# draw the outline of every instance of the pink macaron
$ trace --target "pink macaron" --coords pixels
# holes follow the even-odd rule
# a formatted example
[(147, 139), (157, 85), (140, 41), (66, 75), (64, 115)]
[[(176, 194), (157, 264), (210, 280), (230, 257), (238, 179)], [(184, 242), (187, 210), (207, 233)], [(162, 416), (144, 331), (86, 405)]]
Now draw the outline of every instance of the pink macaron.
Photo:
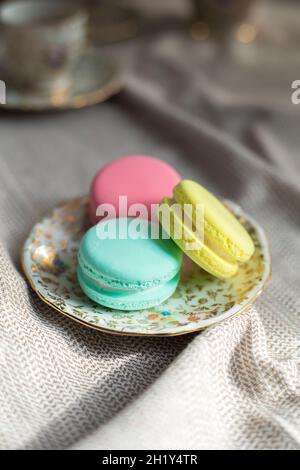
[(107, 164), (99, 170), (93, 180), (91, 185), (89, 207), (90, 219), (93, 224), (97, 223), (103, 216), (120, 217), (136, 217), (151, 218), (151, 207), (153, 211), (153, 205), (159, 203), (163, 197), (172, 197), (172, 191), (174, 186), (182, 179), (173, 167), (159, 159), (147, 156), (134, 155), (132, 156), (124, 156)]

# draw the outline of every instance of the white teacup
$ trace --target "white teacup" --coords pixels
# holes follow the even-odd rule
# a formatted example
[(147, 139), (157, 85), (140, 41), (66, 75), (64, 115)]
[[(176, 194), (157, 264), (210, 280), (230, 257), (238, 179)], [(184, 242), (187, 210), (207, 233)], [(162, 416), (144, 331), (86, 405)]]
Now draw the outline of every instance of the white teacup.
[(85, 46), (87, 29), (87, 14), (75, 4), (68, 1), (56, 0), (11, 0), (0, 4), (0, 79), (4, 79), (8, 87), (10, 83), (19, 88), (33, 88), (45, 91), (56, 89), (62, 91), (67, 88), (70, 82), (70, 74), (73, 66)]

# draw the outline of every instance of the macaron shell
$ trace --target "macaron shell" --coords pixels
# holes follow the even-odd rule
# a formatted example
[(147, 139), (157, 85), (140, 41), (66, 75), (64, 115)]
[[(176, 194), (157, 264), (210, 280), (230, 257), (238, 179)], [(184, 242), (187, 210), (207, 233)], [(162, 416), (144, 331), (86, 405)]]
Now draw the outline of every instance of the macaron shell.
[(128, 208), (135, 204), (142, 204), (146, 206), (148, 213), (140, 212), (140, 217), (147, 218), (151, 218), (151, 204), (158, 204), (164, 196), (171, 197), (173, 188), (181, 179), (178, 173), (167, 163), (153, 157), (134, 155), (132, 156), (125, 156), (111, 162), (106, 165), (98, 172), (94, 178), (91, 186), (90, 197), (89, 212), (92, 223), (96, 223), (99, 219), (96, 215), (97, 207), (101, 204), (111, 204), (115, 209), (115, 217), (132, 217), (136, 216), (137, 207), (132, 207), (131, 212), (120, 213), (119, 208), (119, 196), (127, 196), (127, 202)]
[[(109, 286), (121, 289), (143, 289), (156, 286), (168, 281), (174, 277), (180, 269), (182, 262), (182, 252), (171, 239), (151, 238), (151, 235), (159, 234), (161, 230), (158, 224), (151, 223), (144, 219), (132, 219), (123, 218), (104, 220), (87, 231), (81, 242), (78, 256), (79, 264), (86, 275)], [(142, 238), (132, 239), (132, 228), (139, 228), (139, 233)], [(109, 233), (115, 238), (100, 238), (105, 234)]]
[(228, 255), (239, 261), (244, 262), (248, 260), (254, 252), (254, 244), (249, 234), (232, 213), (213, 195), (199, 184), (190, 180), (183, 180), (173, 189), (174, 196), (177, 202), (181, 204), (191, 204), (195, 206), (198, 204), (204, 204), (204, 224), (205, 236), (214, 244), (218, 246)]
[[(161, 212), (160, 213), (160, 221), (165, 230), (170, 232), (170, 234), (174, 241), (187, 256), (199, 266), (211, 274), (221, 279), (231, 278), (237, 271), (238, 265), (235, 261), (221, 257), (215, 249), (209, 246), (209, 242), (200, 240), (196, 237), (195, 233), (191, 231), (188, 227), (183, 227), (182, 219), (176, 214), (172, 208), (173, 200), (165, 197), (160, 204), (166, 204), (165, 208), (169, 207), (170, 221), (170, 227), (167, 227)], [(181, 227), (182, 233), (182, 238), (175, 238), (174, 233), (174, 225), (175, 221)], [(191, 250), (191, 243), (195, 246)]]
[(167, 282), (156, 287), (140, 291), (124, 292), (110, 291), (99, 289), (92, 279), (85, 275), (80, 266), (78, 266), (77, 273), (79, 283), (84, 293), (95, 302), (110, 308), (120, 310), (139, 310), (153, 307), (158, 305), (169, 298), (175, 291), (180, 279), (180, 272), (177, 273), (175, 277)]

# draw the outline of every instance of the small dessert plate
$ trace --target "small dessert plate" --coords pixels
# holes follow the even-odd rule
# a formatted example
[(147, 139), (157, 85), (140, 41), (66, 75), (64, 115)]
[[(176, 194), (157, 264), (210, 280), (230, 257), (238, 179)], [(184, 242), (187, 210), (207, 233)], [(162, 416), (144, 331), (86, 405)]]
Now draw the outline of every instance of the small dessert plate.
[(181, 281), (174, 295), (158, 307), (145, 310), (127, 312), (110, 309), (97, 304), (84, 295), (79, 286), (76, 275), (77, 255), (80, 240), (90, 225), (87, 213), (87, 197), (81, 197), (70, 201), (56, 208), (34, 226), (25, 243), (22, 256), (22, 263), (25, 274), (34, 290), (42, 300), (61, 313), (82, 324), (104, 332), (128, 335), (157, 335), (164, 336), (185, 334), (206, 328), (240, 313), (246, 309), (264, 289), (271, 275), (271, 258), (267, 239), (263, 229), (237, 206), (229, 201), (225, 203), (234, 212), (250, 233), (254, 241), (256, 249), (251, 260), (240, 266), (238, 273), (231, 279), (224, 281), (217, 279), (205, 272), (187, 259), (185, 261)]
[(74, 68), (70, 81), (70, 85), (67, 91), (57, 89), (51, 92), (29, 91), (19, 90), (6, 83), (6, 103), (0, 105), (0, 109), (9, 109), (25, 111), (34, 111), (59, 110), (73, 108), (80, 108), (101, 102), (106, 100), (120, 91), (122, 87), (122, 83), (119, 71), (116, 65), (108, 58), (104, 56), (96, 50), (93, 49), (83, 54)]

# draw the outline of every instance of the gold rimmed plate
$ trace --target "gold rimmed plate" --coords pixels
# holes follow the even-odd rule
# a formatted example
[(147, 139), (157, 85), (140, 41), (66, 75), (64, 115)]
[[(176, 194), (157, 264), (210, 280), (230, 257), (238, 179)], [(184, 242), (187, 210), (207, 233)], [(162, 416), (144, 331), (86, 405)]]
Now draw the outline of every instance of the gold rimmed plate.
[(205, 272), (185, 258), (181, 280), (175, 294), (159, 306), (146, 310), (128, 312), (109, 309), (95, 303), (85, 296), (78, 284), (76, 273), (78, 247), (82, 236), (89, 227), (87, 211), (87, 197), (80, 197), (57, 207), (34, 226), (25, 243), (22, 255), (22, 266), (31, 286), (43, 301), (61, 313), (87, 326), (109, 333), (129, 335), (159, 335), (163, 336), (184, 334), (203, 329), (240, 313), (246, 309), (264, 289), (271, 274), (271, 258), (267, 238), (262, 228), (236, 205), (227, 201), (227, 204), (244, 225), (251, 235), (255, 244), (255, 253), (247, 263), (240, 265), (238, 272), (233, 278), (225, 281), (219, 280)]
[(59, 110), (74, 108), (80, 108), (105, 101), (120, 91), (122, 87), (122, 79), (118, 68), (114, 62), (95, 49), (90, 49), (82, 55), (75, 66), (70, 78), (70, 84), (67, 90), (62, 90), (56, 89), (51, 92), (46, 92), (42, 93), (34, 90), (29, 91), (19, 90), (15, 88), (8, 83), (6, 85), (6, 103), (0, 105), (0, 109), (7, 109), (23, 111), (36, 111)]

